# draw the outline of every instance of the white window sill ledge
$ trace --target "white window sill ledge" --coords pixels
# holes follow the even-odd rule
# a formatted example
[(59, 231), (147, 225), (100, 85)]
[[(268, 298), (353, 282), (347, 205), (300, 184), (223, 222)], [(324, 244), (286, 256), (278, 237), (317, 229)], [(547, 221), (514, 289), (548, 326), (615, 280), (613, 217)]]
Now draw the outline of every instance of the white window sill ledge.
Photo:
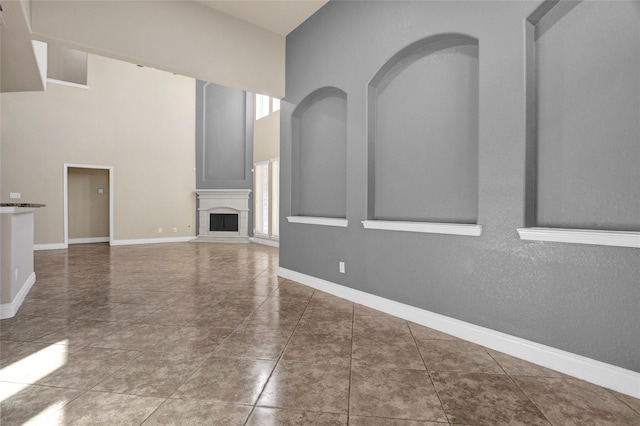
[(288, 216), (286, 220), (290, 223), (306, 224), (326, 226), (339, 227), (347, 227), (348, 223), (348, 219), (334, 218), (322, 217), (300, 216)]
[(640, 232), (624, 231), (610, 231), (556, 228), (530, 227), (532, 228), (521, 228), (517, 229), (519, 235), (521, 240), (545, 241), (554, 242), (562, 242), (580, 244), (600, 245), (611, 246), (640, 248)]
[(370, 229), (422, 233), (430, 233), (456, 235), (471, 236), (480, 236), (482, 232), (482, 226), (475, 224), (436, 223), (428, 222), (383, 221), (378, 220), (367, 220), (362, 222), (364, 229)]

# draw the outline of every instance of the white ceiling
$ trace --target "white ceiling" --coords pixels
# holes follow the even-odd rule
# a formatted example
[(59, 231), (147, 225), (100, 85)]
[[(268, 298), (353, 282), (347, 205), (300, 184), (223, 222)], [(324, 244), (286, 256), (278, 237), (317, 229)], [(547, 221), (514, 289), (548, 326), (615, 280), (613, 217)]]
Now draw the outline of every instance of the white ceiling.
[(292, 31), (329, 1), (327, 0), (196, 0), (198, 2), (224, 13), (261, 27), (278, 34), (285, 36)]

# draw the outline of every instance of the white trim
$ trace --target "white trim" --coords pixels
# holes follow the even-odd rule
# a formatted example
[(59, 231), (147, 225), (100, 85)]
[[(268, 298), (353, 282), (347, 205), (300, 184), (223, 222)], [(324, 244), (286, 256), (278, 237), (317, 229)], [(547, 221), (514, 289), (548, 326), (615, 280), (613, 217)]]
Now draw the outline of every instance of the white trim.
[(0, 319), (5, 319), (14, 317), (18, 311), (24, 300), (26, 296), (36, 281), (36, 276), (35, 272), (32, 272), (25, 282), (16, 296), (11, 303), (0, 304)]
[(99, 169), (104, 170), (108, 170), (109, 174), (109, 240), (110, 245), (113, 245), (114, 237), (114, 167), (112, 166), (91, 165), (70, 163), (64, 163), (63, 168), (63, 224), (64, 246), (65, 250), (69, 245), (68, 228), (68, 169), (71, 168)]
[(51, 250), (67, 249), (68, 245), (64, 243), (52, 243), (50, 244), (34, 244), (34, 251)]
[(373, 220), (366, 220), (362, 222), (364, 229), (396, 231), (420, 233), (430, 233), (454, 235), (475, 236), (480, 236), (482, 232), (482, 226), (475, 224), (442, 223), (426, 222), (393, 221)]
[(268, 246), (272, 247), (279, 248), (279, 242), (268, 239), (257, 237), (250, 237), (249, 240), (254, 243)]
[(326, 226), (339, 227), (348, 227), (348, 220), (340, 218), (319, 217), (305, 216), (286, 216), (288, 223), (306, 224)]
[(598, 230), (576, 229), (550, 228), (540, 227), (533, 227), (529, 228), (518, 228), (517, 230), (521, 240), (545, 241), (554, 242), (562, 242), (580, 244), (586, 244), (612, 246), (640, 248), (640, 232), (624, 231), (608, 231)]
[(47, 78), (47, 82), (50, 83), (78, 88), (85, 89), (89, 89), (89, 86), (87, 85), (60, 80), (49, 78)]
[(625, 369), (565, 351), (442, 315), (370, 294), (308, 275), (279, 267), (278, 275), (314, 288), (389, 314), (510, 355), (631, 396), (640, 399), (640, 373)]
[(69, 239), (68, 242), (69, 245), (75, 244), (79, 244), (98, 243), (109, 242), (109, 237), (91, 237), (87, 238), (77, 238)]
[(148, 244), (167, 243), (190, 242), (196, 240), (196, 237), (192, 236), (187, 237), (174, 237), (160, 238), (138, 239), (114, 240), (109, 244), (112, 246), (120, 246), (133, 245)]

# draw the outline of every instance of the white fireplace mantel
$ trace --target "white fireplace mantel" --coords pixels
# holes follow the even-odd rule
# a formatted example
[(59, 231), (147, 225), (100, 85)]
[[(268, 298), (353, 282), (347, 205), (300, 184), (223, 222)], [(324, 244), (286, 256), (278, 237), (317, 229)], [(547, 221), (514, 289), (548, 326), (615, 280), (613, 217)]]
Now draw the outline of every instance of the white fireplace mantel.
[[(198, 236), (196, 241), (205, 242), (220, 242), (249, 243), (248, 230), (249, 196), (251, 190), (247, 189), (197, 189), (196, 192), (199, 202), (198, 213), (199, 217)], [(238, 213), (238, 232), (210, 231), (210, 214), (231, 214)]]

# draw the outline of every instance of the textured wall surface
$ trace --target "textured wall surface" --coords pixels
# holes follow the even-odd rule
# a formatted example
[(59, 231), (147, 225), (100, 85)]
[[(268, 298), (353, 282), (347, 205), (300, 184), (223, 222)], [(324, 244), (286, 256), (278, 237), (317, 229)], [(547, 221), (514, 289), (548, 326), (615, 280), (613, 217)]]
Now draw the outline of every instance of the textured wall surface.
[[(331, 2), (287, 37), (287, 86), (281, 114), (281, 216), (291, 214), (292, 111), (310, 92), (329, 85), (347, 92), (347, 228), (308, 226), (281, 221), (280, 262), (282, 267), (509, 334), (640, 372), (640, 249), (521, 241), (516, 230), (524, 224), (526, 127), (525, 96), (525, 19), (539, 6), (540, 2)], [(478, 223), (483, 226), (483, 235), (476, 237), (364, 230), (360, 222), (367, 217), (367, 84), (390, 57), (417, 40), (443, 33), (465, 34), (479, 40)], [(338, 273), (338, 261), (346, 262), (346, 275)], [(640, 162), (637, 150), (630, 149), (626, 154)], [(399, 108), (397, 115), (410, 113)], [(575, 49), (590, 49), (587, 44)], [(627, 181), (621, 185), (638, 185)]]

